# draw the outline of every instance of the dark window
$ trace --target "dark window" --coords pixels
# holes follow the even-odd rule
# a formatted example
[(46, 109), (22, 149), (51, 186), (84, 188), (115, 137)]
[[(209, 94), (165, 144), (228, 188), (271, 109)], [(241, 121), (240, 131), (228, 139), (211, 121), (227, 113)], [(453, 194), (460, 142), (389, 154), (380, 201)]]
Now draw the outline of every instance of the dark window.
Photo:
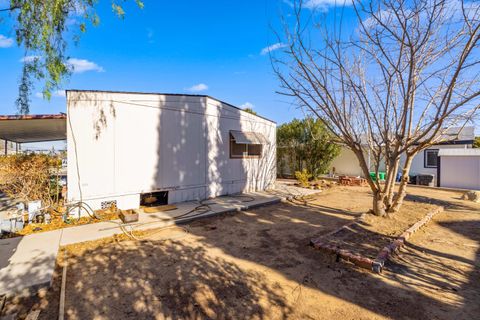
[(424, 166), (426, 168), (437, 168), (438, 162), (438, 149), (427, 149), (426, 151), (425, 149), (424, 158), (425, 161)]
[(262, 152), (262, 144), (248, 144), (236, 143), (236, 142), (232, 135), (230, 135), (230, 157), (233, 158), (251, 158), (260, 157)]

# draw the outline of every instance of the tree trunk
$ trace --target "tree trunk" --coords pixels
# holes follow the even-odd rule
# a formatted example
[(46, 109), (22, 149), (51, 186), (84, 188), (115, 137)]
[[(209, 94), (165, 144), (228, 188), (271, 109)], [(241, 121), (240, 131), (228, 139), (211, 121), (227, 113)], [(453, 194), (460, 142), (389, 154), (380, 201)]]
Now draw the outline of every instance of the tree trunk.
[(403, 203), (404, 197), (405, 199), (407, 186), (409, 179), (409, 172), (411, 167), (412, 161), (415, 155), (415, 154), (411, 155), (407, 154), (403, 168), (402, 172), (402, 176), (398, 191), (393, 200), (393, 201), (392, 205), (388, 208), (389, 213), (397, 212), (399, 211)]
[[(370, 171), (366, 161), (364, 157), (363, 150), (352, 147), (350, 149), (354, 152), (359, 162), (359, 164), (365, 177), (365, 178), (371, 189), (373, 194), (373, 203), (372, 210), (374, 215), (381, 216), (386, 216), (385, 195), (380, 186), (378, 179), (374, 182), (369, 173)], [(378, 171), (378, 167), (377, 165), (375, 171)]]
[(373, 214), (383, 217), (387, 214), (386, 210), (385, 201), (385, 193), (378, 191), (374, 191), (373, 196), (373, 206), (372, 211), (373, 209)]
[(387, 173), (387, 178), (385, 182), (385, 205), (388, 211), (389, 209), (393, 204), (394, 195), (396, 178), (398, 171), (400, 159), (396, 159), (394, 160), (390, 162), (392, 162), (389, 166), (389, 170)]

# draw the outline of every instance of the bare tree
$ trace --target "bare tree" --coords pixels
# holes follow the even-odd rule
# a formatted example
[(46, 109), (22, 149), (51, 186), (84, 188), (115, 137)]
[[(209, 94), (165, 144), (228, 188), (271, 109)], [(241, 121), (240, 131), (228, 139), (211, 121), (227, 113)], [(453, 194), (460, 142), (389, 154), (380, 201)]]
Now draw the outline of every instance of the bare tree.
[[(287, 47), (281, 53), (272, 57), (273, 66), (283, 89), (280, 93), (294, 97), (298, 104), (325, 121), (339, 141), (354, 152), (373, 193), (373, 213), (383, 216), (398, 211), (406, 194), (406, 189), (412, 159), (421, 151), (444, 140), (453, 138), (446, 134), (452, 126), (462, 127), (474, 117), (479, 108), (480, 88), (480, 56), (479, 52), (480, 30), (480, 4), (462, 0), (379, 0), (365, 1), (349, 0), (334, 9), (333, 16), (318, 15), (302, 7), (302, 1), (294, 1), (294, 22), (284, 19), (285, 33), (280, 37)], [(380, 183), (378, 177), (379, 166), (383, 163), (386, 169), (385, 183)], [(402, 173), (400, 185), (395, 193), (395, 179), (400, 169)], [(347, 10), (352, 11), (355, 22), (345, 20)], [(373, 170), (368, 166), (367, 150), (373, 161)], [(372, 179), (369, 174), (370, 170), (377, 172), (377, 179)]]

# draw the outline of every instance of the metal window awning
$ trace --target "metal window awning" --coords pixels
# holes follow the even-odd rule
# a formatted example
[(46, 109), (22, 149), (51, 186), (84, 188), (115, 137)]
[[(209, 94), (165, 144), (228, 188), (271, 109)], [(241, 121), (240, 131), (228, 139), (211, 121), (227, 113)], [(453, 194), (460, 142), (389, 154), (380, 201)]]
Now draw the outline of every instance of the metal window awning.
[(6, 140), (18, 143), (40, 142), (45, 141), (66, 140), (66, 114), (52, 114), (50, 115), (23, 115), (19, 116), (15, 115), (0, 115), (0, 139)]
[(237, 144), (265, 144), (268, 142), (262, 133), (253, 132), (231, 131), (230, 132), (234, 139)]

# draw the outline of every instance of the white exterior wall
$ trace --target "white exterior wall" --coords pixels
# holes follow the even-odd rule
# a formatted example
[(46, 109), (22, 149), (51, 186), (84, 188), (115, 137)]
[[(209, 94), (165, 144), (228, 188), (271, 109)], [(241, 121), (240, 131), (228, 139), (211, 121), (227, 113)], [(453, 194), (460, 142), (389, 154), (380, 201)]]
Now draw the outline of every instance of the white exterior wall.
[[(434, 180), (433, 182), (436, 187), (438, 181), (437, 172), (437, 168), (425, 168), (425, 153), (426, 152), (422, 151), (416, 155), (412, 161), (412, 163), (409, 175), (411, 176), (422, 175), (430, 174), (434, 176)], [(471, 148), (473, 145), (462, 145), (460, 144), (456, 145), (450, 144), (452, 145), (436, 145), (432, 146), (427, 149), (438, 149), (436, 150), (445, 149), (456, 149)], [(402, 164), (404, 160), (402, 156)]]
[(480, 156), (441, 156), (440, 175), (440, 186), (443, 187), (453, 188), (470, 189), (480, 190)]
[(353, 151), (345, 147), (341, 147), (340, 154), (332, 161), (331, 166), (331, 172), (335, 167), (335, 174), (339, 175), (358, 176), (364, 176), (360, 166), (357, 158)]
[[(358, 159), (353, 151), (346, 147), (341, 147), (341, 151), (339, 155), (334, 159), (331, 165), (331, 169), (335, 168), (335, 174), (338, 175), (359, 176), (363, 177), (364, 175), (359, 163)], [(382, 161), (379, 168), (379, 171), (385, 171), (385, 165), (383, 161)], [(371, 157), (370, 166), (370, 171), (373, 171), (374, 164), (373, 157)], [(366, 160), (368, 166), (368, 152), (364, 151), (364, 156)]]
[[(424, 158), (425, 153), (426, 152), (422, 151), (420, 153), (416, 155), (412, 161), (412, 163), (410, 171), (410, 175), (427, 174), (432, 174), (436, 176), (437, 174), (437, 168), (425, 168), (424, 163), (425, 159)], [(437, 145), (427, 148), (430, 149), (438, 149), (436, 150), (445, 149), (460, 149), (468, 147), (469, 147), (470, 149), (471, 145), (455, 145), (451, 144), (453, 145)]]
[[(363, 172), (355, 155), (351, 150), (345, 147), (342, 147), (341, 152), (338, 157), (333, 160), (331, 167), (335, 169), (335, 173), (338, 175), (363, 176)], [(412, 163), (409, 175), (430, 174), (434, 175), (434, 186), (437, 182), (437, 168), (425, 168), (424, 163), (424, 151), (421, 151), (412, 161)], [(452, 144), (450, 145), (437, 145), (427, 148), (430, 149), (455, 149), (472, 148), (472, 144), (460, 144), (456, 145)], [(385, 171), (385, 164), (382, 162), (379, 171)], [(401, 163), (403, 164), (406, 156), (401, 156)], [(373, 171), (373, 160), (371, 163), (371, 171)], [(368, 159), (368, 154), (364, 153), (366, 159)], [(442, 185), (443, 183), (443, 177), (442, 180)]]
[[(262, 190), (273, 185), (275, 179), (276, 135), (276, 124), (208, 97), (195, 96), (79, 91), (68, 91), (67, 99), (68, 201), (86, 201), (95, 209), (100, 207), (102, 201), (116, 200), (120, 209), (139, 208), (140, 194), (156, 191), (169, 191), (169, 203), (200, 199), (241, 192)], [(262, 133), (270, 143), (263, 148), (262, 158), (230, 159), (229, 130), (253, 131)]]

